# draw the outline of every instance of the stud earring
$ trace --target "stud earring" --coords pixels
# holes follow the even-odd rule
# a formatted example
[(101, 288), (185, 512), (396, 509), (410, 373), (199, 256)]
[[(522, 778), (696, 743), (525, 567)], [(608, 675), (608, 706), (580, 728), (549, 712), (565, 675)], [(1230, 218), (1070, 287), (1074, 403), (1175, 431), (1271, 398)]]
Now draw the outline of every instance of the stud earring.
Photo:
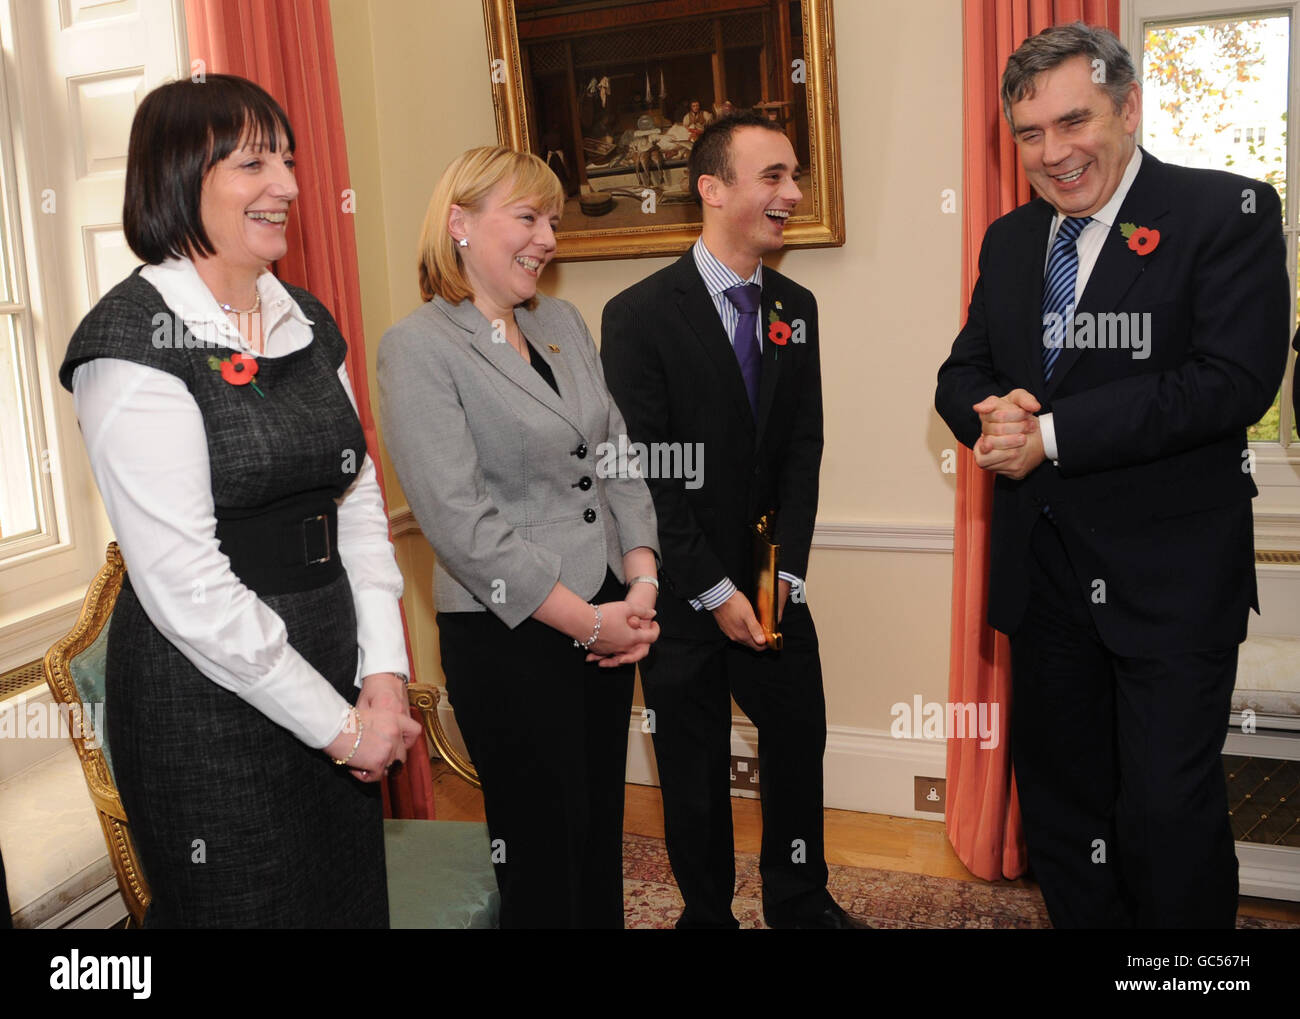
[(465, 237), (463, 237), (458, 240), (458, 246), (463, 248), (468, 246), (468, 239)]

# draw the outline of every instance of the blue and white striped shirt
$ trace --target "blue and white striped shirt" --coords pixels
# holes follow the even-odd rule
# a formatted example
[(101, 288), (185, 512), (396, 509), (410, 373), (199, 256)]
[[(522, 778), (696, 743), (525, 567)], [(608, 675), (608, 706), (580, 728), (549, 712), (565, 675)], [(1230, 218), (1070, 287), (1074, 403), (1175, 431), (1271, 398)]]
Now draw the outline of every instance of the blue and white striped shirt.
[[(693, 259), (722, 322), (726, 335), (734, 342), (734, 333), (741, 314), (724, 292), (734, 286), (752, 282), (762, 287), (762, 265), (761, 260), (752, 276), (746, 281), (719, 260), (709, 251), (700, 237), (692, 248)], [(724, 578), (689, 602), (696, 611), (717, 609), (738, 590), (731, 578)], [(786, 572), (779, 571), (779, 577), (791, 583), (792, 587), (802, 587), (802, 580)], [(760, 352), (762, 349), (761, 316), (755, 325)]]
[[(739, 319), (740, 312), (725, 294), (726, 289), (752, 282), (762, 288), (762, 267), (761, 259), (754, 273), (748, 280), (743, 279), (709, 252), (701, 236), (693, 246), (692, 253), (697, 269), (704, 281), (709, 294), (720, 317), (726, 334), (734, 342), (734, 332)], [(756, 320), (756, 330), (760, 352), (762, 349), (762, 334), (761, 321)]]

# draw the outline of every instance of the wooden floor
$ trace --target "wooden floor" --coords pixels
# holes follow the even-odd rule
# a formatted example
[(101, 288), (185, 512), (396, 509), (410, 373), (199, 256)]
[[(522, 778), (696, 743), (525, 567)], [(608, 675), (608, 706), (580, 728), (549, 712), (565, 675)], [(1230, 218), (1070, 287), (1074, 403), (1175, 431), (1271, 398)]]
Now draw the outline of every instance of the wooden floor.
[[(948, 843), (942, 822), (829, 809), (825, 810), (825, 838), (827, 863), (914, 873), (972, 881), (979, 880), (966, 870)], [(439, 820), (484, 820), (482, 793), (454, 774), (444, 763), (434, 761), (434, 794)], [(662, 804), (658, 787), (626, 785), (625, 830), (632, 833), (663, 838)], [(732, 805), (736, 850), (757, 854), (760, 848), (761, 820), (759, 800), (733, 797)], [(1300, 904), (1242, 896), (1239, 909), (1241, 914), (1300, 923)], [(1033, 887), (1033, 882), (1024, 879), (1006, 883), (1013, 887)]]

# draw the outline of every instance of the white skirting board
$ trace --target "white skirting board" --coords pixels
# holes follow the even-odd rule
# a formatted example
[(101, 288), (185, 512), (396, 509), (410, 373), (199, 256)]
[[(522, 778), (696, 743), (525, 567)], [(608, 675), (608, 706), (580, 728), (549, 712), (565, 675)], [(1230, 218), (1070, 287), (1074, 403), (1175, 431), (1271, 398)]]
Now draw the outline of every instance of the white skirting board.
[[(944, 819), (942, 814), (914, 810), (914, 777), (944, 778), (947, 748), (942, 740), (905, 740), (892, 738), (888, 733), (837, 726), (828, 727), (827, 744), (824, 759), (824, 807), (937, 821)], [(658, 785), (651, 736), (643, 732), (639, 714), (635, 714), (629, 730), (627, 781), (635, 784)], [(744, 716), (732, 716), (731, 755), (758, 758), (758, 736), (756, 728)], [(757, 796), (756, 792), (732, 792), (737, 796)]]
[(1243, 895), (1294, 901), (1300, 901), (1300, 849), (1276, 846), (1237, 842), (1235, 846), (1239, 865), (1239, 892)]
[[(943, 740), (895, 739), (888, 732), (830, 726), (824, 762), (824, 801), (825, 807), (940, 821), (942, 814), (914, 810), (914, 776), (942, 778), (945, 772), (946, 746)], [(634, 707), (629, 723), (626, 778), (629, 783), (658, 786), (651, 735), (643, 731), (642, 709)], [(757, 730), (744, 716), (734, 716), (732, 730), (732, 755), (757, 757)], [(464, 749), (452, 709), (444, 697), (439, 706), (440, 718), (453, 744)]]
[(59, 913), (38, 925), (44, 929), (108, 929), (116, 926), (126, 919), (129, 913), (118, 888), (117, 881), (113, 878), (87, 893)]

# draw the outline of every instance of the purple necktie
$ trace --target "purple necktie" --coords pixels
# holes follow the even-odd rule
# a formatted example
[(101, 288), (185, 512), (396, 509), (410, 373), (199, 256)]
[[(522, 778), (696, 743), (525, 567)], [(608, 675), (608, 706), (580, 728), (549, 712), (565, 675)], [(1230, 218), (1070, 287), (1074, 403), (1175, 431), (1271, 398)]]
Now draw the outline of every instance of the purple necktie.
[(761, 298), (761, 286), (751, 283), (745, 283), (726, 289), (723, 293), (740, 314), (732, 339), (733, 346), (755, 420), (758, 416), (759, 382), (761, 370), (761, 354), (757, 338), (758, 316)]

